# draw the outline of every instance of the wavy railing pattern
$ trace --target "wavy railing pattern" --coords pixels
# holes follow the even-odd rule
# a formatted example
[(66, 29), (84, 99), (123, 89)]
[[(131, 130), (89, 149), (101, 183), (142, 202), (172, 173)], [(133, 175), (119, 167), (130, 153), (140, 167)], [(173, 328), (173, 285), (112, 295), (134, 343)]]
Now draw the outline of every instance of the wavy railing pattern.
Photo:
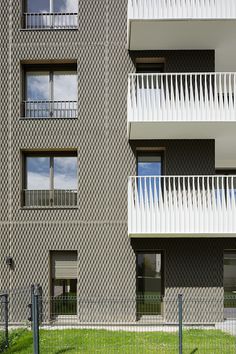
[(129, 0), (128, 5), (128, 19), (161, 19), (228, 19), (236, 19), (236, 4), (235, 0)]
[(130, 74), (128, 80), (128, 122), (155, 121), (236, 121), (236, 102), (235, 98), (236, 88), (236, 73), (189, 73), (185, 74)]
[(128, 184), (128, 224), (129, 234), (195, 234), (236, 233), (236, 176), (155, 176), (153, 177), (130, 177)]

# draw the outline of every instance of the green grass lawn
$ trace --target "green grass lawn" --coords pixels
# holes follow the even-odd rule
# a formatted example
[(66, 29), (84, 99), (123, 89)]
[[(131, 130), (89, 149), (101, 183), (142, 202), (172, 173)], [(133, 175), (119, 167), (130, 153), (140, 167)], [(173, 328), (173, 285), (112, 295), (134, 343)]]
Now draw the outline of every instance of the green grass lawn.
[[(102, 330), (85, 330), (87, 329), (78, 330), (74, 329), (70, 330), (40, 330), (40, 354), (80, 354), (84, 353), (89, 354), (95, 353), (104, 354), (120, 354), (143, 353), (178, 354), (178, 333), (150, 332), (139, 333), (131, 332), (118, 332)], [(220, 331), (212, 330), (185, 330), (183, 336), (184, 354), (236, 354), (236, 338)], [(25, 330), (11, 331), (10, 338), (11, 346), (9, 350), (5, 351), (6, 354), (33, 354), (32, 337), (32, 332)]]

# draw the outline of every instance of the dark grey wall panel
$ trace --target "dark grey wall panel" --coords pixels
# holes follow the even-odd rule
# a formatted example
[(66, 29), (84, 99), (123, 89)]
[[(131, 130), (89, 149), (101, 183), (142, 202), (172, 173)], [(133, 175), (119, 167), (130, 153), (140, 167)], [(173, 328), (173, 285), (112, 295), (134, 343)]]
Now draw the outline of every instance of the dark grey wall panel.
[(136, 157), (138, 147), (140, 149), (147, 147), (154, 148), (156, 147), (163, 148), (164, 152), (165, 174), (170, 175), (215, 175), (215, 144), (214, 140), (159, 140), (145, 141), (139, 140), (141, 141), (133, 141), (130, 143), (133, 150), (133, 153)]
[(165, 72), (173, 73), (180, 72), (178, 73), (193, 72), (215, 72), (215, 50), (158, 50), (156, 51), (131, 51), (130, 55), (134, 63), (136, 58), (141, 57), (156, 57), (165, 58)]
[[(1, 46), (1, 54), (0, 93), (1, 97), (0, 144), (0, 266), (0, 287), (28, 287), (33, 281), (42, 284), (45, 295), (49, 295), (49, 254), (50, 250), (78, 250), (78, 284), (79, 294), (84, 297), (135, 297), (135, 248), (140, 247), (165, 247), (168, 256), (167, 279), (167, 293), (176, 294), (182, 289), (187, 291), (188, 285), (192, 285), (191, 294), (212, 295), (214, 289), (222, 293), (222, 253), (224, 248), (236, 248), (234, 241), (224, 240), (199, 241), (194, 254), (190, 247), (192, 241), (154, 240), (129, 241), (127, 227), (127, 189), (128, 175), (135, 175), (136, 163), (136, 148), (144, 146), (166, 147), (166, 174), (214, 174), (214, 141), (148, 141), (129, 142), (127, 138), (127, 85), (128, 73), (135, 72), (134, 56), (167, 56), (167, 71), (214, 71), (214, 51), (168, 52), (159, 51), (150, 53), (133, 52), (131, 56), (126, 47), (127, 31), (127, 0), (79, 0), (79, 31), (20, 31), (21, 10), (17, 1), (2, 0), (0, 4)], [(25, 149), (65, 149), (74, 148), (78, 149), (78, 180), (79, 210), (24, 210), (20, 209), (21, 181), (20, 152)], [(20, 120), (21, 88), (21, 63), (26, 61), (37, 62), (76, 60), (78, 65), (78, 93), (79, 115), (77, 120), (26, 121)], [(9, 271), (5, 264), (5, 257), (10, 254), (14, 257), (15, 268)], [(193, 274), (200, 262), (201, 270), (195, 278)], [(21, 308), (17, 316), (24, 316)], [(179, 272), (175, 277), (175, 265)], [(203, 284), (212, 284), (205, 288)]]

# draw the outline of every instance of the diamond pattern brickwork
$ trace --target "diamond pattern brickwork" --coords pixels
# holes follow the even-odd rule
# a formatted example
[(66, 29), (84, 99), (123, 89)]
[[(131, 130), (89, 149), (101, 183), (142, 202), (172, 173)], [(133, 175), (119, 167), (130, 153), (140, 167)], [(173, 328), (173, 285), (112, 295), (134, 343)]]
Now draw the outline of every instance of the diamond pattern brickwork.
[[(79, 12), (78, 31), (20, 31), (21, 9), (17, 1), (1, 0), (0, 5), (1, 46), (0, 115), (0, 261), (0, 287), (27, 288), (33, 281), (42, 284), (45, 296), (49, 295), (50, 266), (49, 253), (53, 250), (78, 250), (78, 290), (81, 297), (135, 297), (135, 249), (166, 249), (166, 291), (170, 296), (182, 290), (189, 294), (213, 296), (214, 292), (222, 292), (222, 253), (224, 248), (236, 248), (235, 240), (195, 240), (196, 247), (191, 247), (191, 241), (167, 240), (129, 240), (127, 229), (127, 178), (135, 173), (136, 147), (153, 146), (166, 147), (166, 173), (171, 174), (214, 174), (214, 141), (151, 141), (127, 142), (127, 74), (135, 71), (134, 56), (166, 56), (167, 71), (214, 71), (214, 51), (175, 52), (159, 51), (148, 53), (139, 52), (129, 53), (126, 48), (127, 30), (127, 0), (79, 0)], [(22, 210), (20, 197), (22, 181), (21, 172), (21, 151), (25, 149), (63, 149), (78, 148), (78, 182), (79, 208), (75, 210)], [(79, 112), (77, 120), (26, 121), (20, 119), (21, 89), (21, 62), (64, 61), (78, 61), (78, 96)], [(14, 258), (14, 269), (10, 271), (5, 264), (5, 258), (8, 254)], [(24, 307), (19, 308), (15, 320), (24, 317)]]

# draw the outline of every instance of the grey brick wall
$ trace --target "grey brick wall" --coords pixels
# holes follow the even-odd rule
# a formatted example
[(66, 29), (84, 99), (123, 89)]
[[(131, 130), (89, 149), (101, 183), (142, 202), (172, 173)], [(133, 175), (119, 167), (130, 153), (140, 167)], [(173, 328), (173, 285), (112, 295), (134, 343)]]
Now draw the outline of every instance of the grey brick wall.
[[(0, 256), (0, 287), (25, 287), (34, 282), (41, 283), (45, 295), (49, 295), (49, 250), (78, 250), (78, 287), (80, 296), (116, 296), (135, 297), (135, 248), (144, 247), (146, 242), (151, 247), (166, 247), (168, 252), (167, 291), (174, 294), (191, 284), (198, 294), (212, 294), (215, 288), (222, 292), (222, 251), (225, 246), (235, 247), (234, 241), (200, 241), (196, 250), (189, 253), (191, 242), (149, 240), (129, 241), (127, 229), (127, 176), (135, 174), (136, 146), (161, 146), (166, 148), (166, 160), (168, 174), (214, 174), (214, 141), (175, 141), (127, 142), (127, 74), (135, 71), (133, 57), (138, 53), (129, 54), (126, 48), (127, 0), (114, 1), (110, 0), (79, 0), (79, 31), (38, 31), (32, 32), (20, 31), (21, 14), (18, 1), (2, 0), (0, 4), (1, 28), (1, 95), (0, 148), (0, 235), (1, 239)], [(21, 186), (20, 161), (21, 149), (59, 149), (74, 148), (78, 149), (78, 184), (79, 206), (78, 210), (21, 210), (20, 205)], [(76, 60), (78, 65), (78, 91), (79, 113), (78, 120), (20, 121), (21, 72), (21, 63), (26, 61), (37, 62), (51, 61)], [(177, 63), (181, 64), (182, 71), (214, 71), (214, 52), (177, 53), (178, 61), (173, 62), (174, 54), (165, 53), (168, 57), (168, 71), (178, 70)], [(8, 254), (14, 257), (14, 270), (9, 270), (5, 264), (5, 258)], [(198, 276), (196, 287), (191, 270), (196, 269), (199, 261), (201, 265), (201, 271)], [(179, 261), (181, 251), (185, 253), (177, 269), (183, 275), (174, 276), (175, 263)], [(214, 273), (207, 271), (213, 262), (214, 260)]]

